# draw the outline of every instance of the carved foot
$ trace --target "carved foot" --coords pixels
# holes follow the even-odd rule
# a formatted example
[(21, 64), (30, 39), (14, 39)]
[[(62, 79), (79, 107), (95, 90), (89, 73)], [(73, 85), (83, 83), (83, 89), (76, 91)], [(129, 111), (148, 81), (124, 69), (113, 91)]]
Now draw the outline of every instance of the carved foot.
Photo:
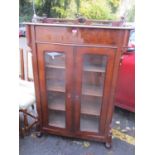
[(40, 130), (40, 132), (36, 132), (36, 136), (39, 137), (39, 138), (43, 136), (43, 134)]
[(105, 144), (105, 148), (110, 149), (112, 147), (111, 143), (106, 142)]
[(109, 149), (112, 147), (112, 131), (110, 126), (109, 131), (105, 144), (105, 146), (108, 150)]

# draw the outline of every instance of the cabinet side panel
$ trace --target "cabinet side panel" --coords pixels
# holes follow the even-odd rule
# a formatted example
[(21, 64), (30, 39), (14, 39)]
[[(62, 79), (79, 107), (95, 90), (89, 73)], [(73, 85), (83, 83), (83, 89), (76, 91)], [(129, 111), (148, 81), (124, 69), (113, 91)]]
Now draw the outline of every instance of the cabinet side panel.
[(40, 93), (39, 89), (40, 91), (39, 82), (39, 77), (38, 66), (37, 53), (37, 49), (35, 41), (36, 41), (35, 34), (35, 26), (31, 26), (30, 28), (31, 32), (31, 37), (30, 37), (31, 39), (29, 40), (32, 40), (32, 61), (33, 69), (34, 81), (35, 89), (36, 101), (37, 107), (38, 117), (40, 125), (41, 127), (42, 125), (42, 113), (41, 108), (40, 97)]
[(123, 47), (127, 47), (128, 42), (128, 38), (130, 31), (128, 30), (124, 30), (126, 31), (122, 31), (122, 40), (119, 41), (118, 44), (115, 58), (114, 63), (113, 73), (112, 77), (111, 84), (110, 94), (108, 102), (109, 105), (107, 110), (106, 111), (106, 115), (107, 117), (105, 125), (106, 127), (104, 131), (105, 135), (109, 136), (107, 137), (108, 141), (111, 141), (111, 125), (112, 119), (114, 108), (114, 100), (116, 85), (117, 78), (118, 76), (118, 72), (120, 64), (121, 57), (123, 53)]
[(27, 44), (31, 49), (32, 47), (32, 39), (31, 30), (31, 26), (30, 25), (26, 25), (26, 36)]

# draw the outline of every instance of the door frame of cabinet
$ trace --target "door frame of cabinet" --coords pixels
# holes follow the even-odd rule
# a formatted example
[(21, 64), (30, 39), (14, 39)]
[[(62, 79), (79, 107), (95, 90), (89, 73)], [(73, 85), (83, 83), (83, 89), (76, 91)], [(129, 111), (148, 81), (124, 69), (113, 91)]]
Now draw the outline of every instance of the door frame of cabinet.
[[(107, 117), (106, 118), (106, 113), (108, 106), (109, 108), (108, 101), (109, 103), (109, 98), (111, 91), (111, 87), (113, 75), (112, 76), (115, 59), (115, 54), (117, 50), (117, 48), (115, 47), (99, 46), (95, 46), (91, 45), (93, 46), (80, 46), (76, 47), (76, 76), (78, 76), (78, 78), (76, 78), (75, 87), (76, 90), (75, 91), (76, 96), (75, 97), (74, 110), (76, 109), (74, 116), (75, 121), (74, 128), (76, 135), (92, 135), (92, 137), (95, 136), (104, 136), (105, 132), (105, 125)], [(107, 56), (108, 60), (107, 61), (105, 77), (104, 82), (104, 88), (101, 107), (101, 112), (99, 118), (99, 131), (98, 133), (86, 131), (80, 131), (80, 108), (80, 99), (82, 92), (82, 75), (83, 69), (82, 71), (83, 63), (83, 58), (82, 60), (84, 54), (90, 54)]]
[[(92, 138), (97, 141), (109, 141), (109, 137), (107, 138), (106, 132), (109, 131), (109, 126), (106, 126), (107, 121), (111, 121), (105, 119), (109, 118), (105, 116), (108, 114), (106, 112), (109, 108), (109, 98), (111, 95), (111, 87), (114, 76), (112, 75), (115, 63), (116, 53), (118, 52), (118, 48), (114, 46), (90, 45), (81, 45), (57, 44), (37, 43), (36, 46), (37, 50), (38, 64), (38, 69), (39, 81), (41, 109), (42, 109), (41, 114), (42, 120), (41, 131), (44, 132), (44, 131), (53, 134), (71, 137), (87, 139), (91, 140)], [(81, 54), (85, 53), (85, 49), (89, 49), (88, 48), (90, 49), (88, 53), (89, 54), (93, 53), (94, 54), (100, 54), (109, 56), (109, 60), (107, 66), (109, 66), (107, 70), (108, 70), (109, 73), (107, 74), (106, 79), (110, 79), (106, 83), (107, 90), (105, 91), (107, 95), (103, 94), (107, 97), (104, 100), (104, 109), (103, 107), (103, 103), (101, 109), (102, 109), (100, 119), (100, 123), (99, 133), (80, 131), (76, 129), (79, 129), (78, 125), (79, 114), (75, 113), (75, 108), (76, 110), (75, 104), (79, 105), (76, 102), (76, 95), (77, 89), (78, 89), (82, 86), (77, 86), (77, 80), (73, 81), (77, 75), (77, 73), (79, 77), (79, 72), (76, 67), (74, 68), (70, 66), (75, 66), (79, 60), (75, 59), (73, 58), (78, 56), (76, 55), (81, 53)], [(71, 75), (69, 80), (71, 83), (69, 88), (71, 95), (70, 103), (68, 103), (68, 109), (66, 109), (66, 113), (69, 108), (69, 113), (70, 113), (66, 119), (67, 120), (66, 124), (69, 124), (66, 129), (60, 128), (55, 127), (47, 125), (48, 121), (47, 119), (48, 117), (47, 108), (47, 104), (42, 105), (43, 101), (46, 101), (45, 96), (42, 92), (42, 85), (43, 87), (43, 84), (45, 89), (45, 84), (41, 78), (40, 77), (40, 70), (44, 70), (44, 68), (42, 68), (44, 65), (43, 55), (38, 54), (41, 53), (45, 53), (45, 51), (53, 51), (51, 50), (56, 51), (61, 51), (59, 52), (69, 51), (68, 53), (70, 54), (72, 62), (71, 61), (68, 67), (69, 70)], [(41, 58), (42, 60), (42, 64), (40, 67), (39, 62)], [(81, 66), (82, 64), (84, 62), (81, 62)], [(78, 66), (78, 67), (80, 71), (80, 67)], [(76, 62), (72, 61), (76, 60)], [(45, 75), (41, 77), (45, 77)], [(99, 49), (99, 52), (95, 52), (98, 51)], [(108, 117), (110, 118), (113, 116)], [(44, 98), (44, 100), (41, 99)], [(78, 110), (79, 112), (79, 107)], [(111, 135), (110, 138), (111, 140)]]
[[(63, 46), (48, 44), (37, 44), (37, 51), (39, 74), (39, 80), (40, 90), (41, 100), (42, 114), (43, 124), (43, 128), (52, 128), (55, 130), (68, 132), (72, 130), (72, 124), (73, 120), (72, 113), (72, 100), (71, 96), (72, 92), (72, 67), (73, 61), (72, 63), (73, 57), (73, 48), (68, 46)], [(47, 97), (46, 84), (45, 65), (45, 61), (44, 56), (45, 58), (45, 52), (53, 52), (51, 51), (56, 52), (65, 53), (66, 57), (66, 85), (65, 89), (66, 99), (65, 103), (66, 107), (66, 128), (60, 128), (48, 125), (48, 116)]]

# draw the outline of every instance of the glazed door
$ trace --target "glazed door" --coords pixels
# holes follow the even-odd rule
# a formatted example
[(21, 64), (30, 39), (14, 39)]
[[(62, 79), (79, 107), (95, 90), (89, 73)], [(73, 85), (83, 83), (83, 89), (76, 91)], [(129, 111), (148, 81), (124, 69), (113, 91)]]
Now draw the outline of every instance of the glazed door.
[(108, 105), (108, 99), (110, 91), (112, 75), (115, 53), (116, 49), (114, 48), (94, 47), (78, 47), (76, 50), (76, 69), (77, 74), (76, 77), (75, 106), (75, 129), (77, 134), (85, 133), (85, 135), (90, 135), (89, 133), (90, 131), (91, 135), (95, 134), (94, 135), (104, 134), (104, 127), (106, 119), (106, 113)]
[(71, 130), (71, 125), (72, 119), (71, 115), (72, 111), (71, 106), (71, 98), (72, 68), (73, 52), (72, 48), (66, 46), (62, 46), (45, 44), (38, 44), (37, 46), (38, 52), (37, 50), (38, 58), (39, 77), (40, 85), (40, 90), (43, 119), (43, 127), (50, 128), (50, 129), (55, 128), (58, 130), (67, 130), (67, 131)]

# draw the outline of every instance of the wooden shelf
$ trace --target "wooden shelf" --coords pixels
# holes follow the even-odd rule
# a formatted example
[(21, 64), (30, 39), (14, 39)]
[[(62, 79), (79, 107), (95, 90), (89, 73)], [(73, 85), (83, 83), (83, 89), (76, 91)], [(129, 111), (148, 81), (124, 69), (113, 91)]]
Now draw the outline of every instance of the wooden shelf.
[(46, 65), (47, 68), (51, 68), (60, 69), (65, 69), (65, 65), (58, 65), (55, 64), (51, 65)]
[(88, 95), (93, 96), (102, 97), (102, 88), (100, 88), (96, 86), (92, 86), (86, 85), (88, 86), (83, 86), (82, 93), (84, 95)]
[(92, 117), (84, 115), (81, 115), (80, 124), (80, 129), (81, 131), (96, 132), (96, 134), (99, 130), (99, 119), (96, 117)]
[(90, 103), (85, 102), (83, 103), (81, 103), (81, 113), (86, 115), (99, 116), (100, 116), (101, 104), (100, 103), (96, 103), (88, 102)]
[(55, 98), (57, 99), (49, 100), (48, 104), (48, 108), (52, 110), (63, 111), (65, 111), (65, 100), (64, 100), (61, 98)]
[(50, 91), (64, 92), (65, 92), (65, 85), (62, 83), (58, 83), (52, 82), (54, 83), (47, 84), (47, 90)]
[(49, 125), (55, 127), (65, 128), (66, 124), (65, 126), (66, 123), (65, 122), (65, 113), (63, 112), (59, 112), (55, 111), (57, 112), (50, 110), (49, 113)]
[(105, 73), (105, 68), (101, 67), (91, 66), (84, 66), (84, 71), (95, 72), (100, 72)]
[(53, 82), (59, 83), (56, 81), (60, 81), (61, 83), (65, 81), (66, 74), (65, 70), (66, 71), (65, 69), (59, 69), (62, 67), (58, 66), (60, 67), (57, 66), (57, 68), (46, 68), (46, 80), (48, 80), (49, 84), (51, 80), (53, 84)]

